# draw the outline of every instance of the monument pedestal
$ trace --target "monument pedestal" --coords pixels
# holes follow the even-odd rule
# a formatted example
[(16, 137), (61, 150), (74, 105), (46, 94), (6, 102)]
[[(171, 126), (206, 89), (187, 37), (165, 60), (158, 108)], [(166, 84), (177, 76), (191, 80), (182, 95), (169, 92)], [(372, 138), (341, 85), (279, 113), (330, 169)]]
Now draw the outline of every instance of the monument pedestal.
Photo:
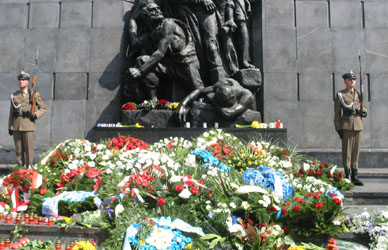
[[(182, 137), (185, 139), (190, 140), (201, 135), (211, 128), (184, 128), (180, 127), (158, 128), (130, 128), (108, 127), (94, 127), (94, 141), (97, 142), (101, 139), (108, 139), (122, 135), (135, 137), (151, 144), (165, 138), (174, 137)], [(225, 131), (232, 134), (248, 143), (253, 140), (257, 141), (262, 139), (273, 142), (276, 142), (280, 145), (285, 145), (287, 141), (287, 129), (269, 129), (271, 128), (264, 129), (242, 128), (221, 128)]]

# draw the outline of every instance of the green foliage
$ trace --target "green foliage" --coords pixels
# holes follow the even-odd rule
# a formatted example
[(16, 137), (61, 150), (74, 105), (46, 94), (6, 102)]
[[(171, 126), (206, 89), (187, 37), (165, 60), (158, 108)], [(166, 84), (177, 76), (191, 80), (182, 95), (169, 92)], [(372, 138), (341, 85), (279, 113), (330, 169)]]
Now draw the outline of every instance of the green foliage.
[(94, 198), (95, 197), (91, 196), (81, 202), (69, 203), (66, 201), (60, 200), (58, 203), (58, 214), (69, 217), (76, 213), (81, 213), (87, 211), (93, 211), (97, 209), (97, 208), (94, 202)]

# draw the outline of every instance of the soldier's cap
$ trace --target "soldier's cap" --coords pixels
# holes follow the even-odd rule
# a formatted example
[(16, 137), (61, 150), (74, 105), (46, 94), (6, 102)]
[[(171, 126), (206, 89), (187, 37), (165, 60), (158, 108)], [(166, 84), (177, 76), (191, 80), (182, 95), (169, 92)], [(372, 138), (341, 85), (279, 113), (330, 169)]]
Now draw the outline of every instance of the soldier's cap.
[(18, 80), (23, 80), (21, 79), (30, 80), (30, 74), (26, 73), (28, 72), (21, 71), (21, 72), (17, 77)]
[(344, 80), (349, 78), (356, 79), (356, 75), (351, 71), (350, 71), (346, 73), (342, 75), (342, 76)]

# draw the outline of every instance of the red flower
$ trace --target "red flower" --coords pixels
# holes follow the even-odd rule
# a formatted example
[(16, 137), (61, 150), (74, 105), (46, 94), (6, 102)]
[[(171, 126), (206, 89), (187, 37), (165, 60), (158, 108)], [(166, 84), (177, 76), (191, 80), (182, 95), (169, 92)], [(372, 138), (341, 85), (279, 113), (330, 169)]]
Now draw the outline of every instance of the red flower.
[(323, 207), (323, 203), (319, 202), (318, 201), (315, 205), (315, 207), (319, 210)]
[(320, 195), (321, 194), (317, 193), (314, 195), (315, 199), (319, 200), (320, 199)]
[(160, 105), (168, 103), (168, 101), (163, 99), (160, 100), (159, 99), (157, 104)]
[(317, 171), (316, 174), (317, 176), (321, 176), (323, 174), (322, 171)]
[(310, 169), (309, 172), (310, 175), (314, 175), (314, 170)]
[(334, 198), (333, 200), (336, 204), (340, 205), (342, 203), (341, 199), (337, 198)]
[(290, 233), (290, 230), (285, 226), (282, 227), (282, 228), (284, 232), (286, 235)]
[(287, 215), (288, 211), (287, 209), (282, 209), (282, 214)]
[(291, 205), (289, 203), (285, 203), (285, 207), (287, 207)]
[(223, 151), (225, 154), (229, 154), (230, 153), (230, 149), (226, 147), (225, 148), (224, 146)]
[(197, 195), (199, 193), (199, 189), (197, 187), (193, 187), (192, 186), (191, 191), (194, 195)]
[(184, 186), (180, 184), (176, 186), (175, 185), (175, 190), (178, 192), (180, 192), (184, 190)]
[(310, 197), (314, 195), (312, 192), (309, 192), (305, 195), (308, 197)]
[(157, 201), (157, 205), (160, 206), (164, 205), (166, 202), (167, 201), (163, 198), (159, 198)]
[(47, 187), (46, 186), (42, 186), (40, 190), (40, 194), (43, 195), (46, 193)]
[(328, 172), (328, 177), (331, 178), (333, 178), (333, 174), (329, 173)]
[(298, 212), (300, 209), (298, 204), (296, 204), (294, 208), (294, 211)]

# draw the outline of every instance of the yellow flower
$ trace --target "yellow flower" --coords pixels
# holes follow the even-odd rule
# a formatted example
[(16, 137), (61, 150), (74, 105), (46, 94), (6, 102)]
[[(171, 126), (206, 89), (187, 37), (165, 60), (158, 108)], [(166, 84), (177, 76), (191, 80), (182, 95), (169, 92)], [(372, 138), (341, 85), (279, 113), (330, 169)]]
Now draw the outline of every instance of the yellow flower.
[(179, 106), (179, 103), (178, 102), (174, 102), (170, 104), (167, 108), (167, 109), (174, 110)]
[(302, 246), (292, 246), (287, 249), (288, 250), (304, 250), (304, 247)]
[(71, 249), (76, 250), (96, 250), (96, 247), (88, 241), (81, 241), (79, 242)]
[(63, 219), (66, 223), (71, 224), (72, 223), (72, 219), (68, 217), (63, 217)]
[(260, 125), (258, 121), (253, 121), (251, 125), (251, 127), (256, 129), (260, 128)]
[(145, 126), (140, 125), (142, 124), (136, 123), (135, 126), (137, 128), (143, 128)]
[(184, 248), (189, 249), (193, 248), (192, 247), (192, 243), (190, 243)]

